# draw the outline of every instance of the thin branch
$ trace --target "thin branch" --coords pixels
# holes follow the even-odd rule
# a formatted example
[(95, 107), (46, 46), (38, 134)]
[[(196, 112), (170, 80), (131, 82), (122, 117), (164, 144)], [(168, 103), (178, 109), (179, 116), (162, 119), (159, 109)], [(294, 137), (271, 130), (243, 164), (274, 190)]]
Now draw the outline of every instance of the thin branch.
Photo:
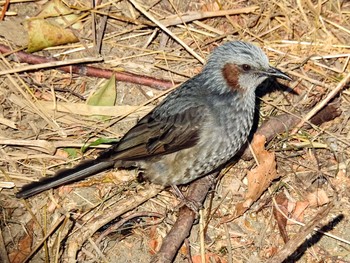
[(348, 73), (345, 78), (344, 77), (340, 83), (333, 89), (330, 88), (331, 92), (327, 95), (327, 97), (317, 104), (312, 110), (308, 112), (305, 116), (296, 126), (293, 130), (291, 134), (295, 134), (299, 129), (299, 128), (303, 126), (303, 124), (307, 121), (319, 111), (332, 99), (350, 82), (350, 73)]
[[(68, 73), (75, 73), (80, 75), (104, 78), (108, 79), (114, 74), (117, 81), (121, 81), (148, 86), (155, 89), (162, 90), (166, 90), (174, 86), (170, 81), (139, 75), (127, 72), (121, 72), (89, 66), (81, 65), (71, 65), (69, 66), (61, 66), (56, 68)], [(17, 59), (18, 61), (30, 64), (39, 64), (51, 62), (59, 60), (52, 58), (48, 58), (36, 55), (25, 53), (27, 52), (19, 51), (13, 54)], [(5, 55), (13, 52), (10, 47), (0, 44), (0, 53), (3, 53)]]

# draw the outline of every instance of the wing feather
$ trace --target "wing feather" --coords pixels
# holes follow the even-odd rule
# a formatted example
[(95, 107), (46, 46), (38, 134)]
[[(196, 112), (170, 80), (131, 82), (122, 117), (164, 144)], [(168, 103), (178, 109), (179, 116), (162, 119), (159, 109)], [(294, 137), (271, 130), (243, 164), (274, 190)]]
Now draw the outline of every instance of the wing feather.
[(128, 161), (133, 160), (149, 158), (158, 155), (164, 155), (187, 148), (192, 147), (198, 142), (201, 124), (203, 123), (203, 118), (205, 118), (205, 108), (201, 106), (197, 106), (195, 107), (189, 107), (173, 115), (169, 114), (167, 116), (157, 117), (153, 111), (140, 120), (115, 146), (108, 149), (100, 155), (100, 159), (108, 159)]

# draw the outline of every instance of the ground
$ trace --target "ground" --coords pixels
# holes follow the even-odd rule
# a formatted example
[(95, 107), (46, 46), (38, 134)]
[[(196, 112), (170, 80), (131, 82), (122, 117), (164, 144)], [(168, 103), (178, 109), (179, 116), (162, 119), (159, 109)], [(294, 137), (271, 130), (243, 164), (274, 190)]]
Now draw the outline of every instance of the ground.
[[(38, 48), (31, 35), (38, 30), (28, 18), (37, 16), (46, 6), (47, 1), (10, 3), (0, 25), (1, 62), (0, 67), (0, 166), (0, 203), (1, 215), (0, 234), (1, 262), (58, 262), (72, 261), (77, 257), (78, 262), (150, 262), (179, 216), (179, 200), (170, 189), (162, 190), (151, 184), (137, 180), (138, 171), (111, 169), (87, 180), (48, 191), (26, 200), (16, 199), (15, 194), (22, 185), (53, 174), (59, 169), (77, 164), (82, 159), (95, 157), (106, 144), (81, 148), (99, 139), (118, 139), (144, 115), (160, 102), (173, 85), (180, 83), (200, 72), (206, 57), (215, 47), (227, 41), (240, 40), (252, 42), (262, 48), (268, 56), (271, 64), (289, 74), (293, 81), (284, 81), (272, 91), (268, 82), (259, 92), (258, 124), (284, 114), (289, 121), (294, 115), (298, 121), (291, 126), (272, 133), (257, 158), (241, 158), (233, 165), (228, 165), (222, 172), (216, 185), (209, 193), (187, 240), (177, 254), (175, 262), (201, 262), (201, 254), (210, 262), (267, 262), (280, 253), (286, 241), (292, 242), (303, 235), (301, 223), (306, 224), (326, 208), (331, 210), (316, 222), (328, 236), (319, 232), (312, 232), (298, 249), (289, 251), (290, 257), (283, 262), (350, 262), (350, 91), (348, 82), (343, 83), (349, 76), (350, 3), (346, 1), (208, 1), (146, 1), (101, 1), (93, 9), (87, 1), (66, 1), (69, 12), (76, 14), (77, 28), (68, 24), (67, 17), (62, 21), (77, 38), (75, 43), (68, 43), (35, 51), (33, 55), (65, 61), (95, 59), (87, 65), (122, 73), (129, 72), (138, 76), (166, 80), (160, 85), (137, 85), (134, 77), (126, 81), (116, 80), (115, 95), (104, 95), (108, 104), (89, 106), (85, 102), (104, 85), (101, 75), (58, 70), (55, 66), (42, 68), (43, 61), (30, 62), (31, 55), (20, 61), (3, 49), (28, 51), (27, 47)], [(301, 122), (307, 123), (324, 108), (332, 108), (317, 125), (297, 125)], [(256, 180), (265, 173), (269, 179), (262, 190), (252, 190), (251, 178)], [(253, 200), (243, 212), (239, 205), (249, 201), (249, 195)], [(50, 1), (57, 11), (59, 1)], [(8, 73), (8, 69), (16, 69), (17, 73)], [(95, 47), (101, 41), (101, 52)], [(34, 63), (35, 67), (30, 69), (24, 67)], [(268, 157), (267, 168), (261, 168)], [(105, 29), (102, 41), (101, 34), (105, 22)], [(170, 34), (158, 24), (165, 25)], [(104, 61), (96, 61), (101, 56)]]

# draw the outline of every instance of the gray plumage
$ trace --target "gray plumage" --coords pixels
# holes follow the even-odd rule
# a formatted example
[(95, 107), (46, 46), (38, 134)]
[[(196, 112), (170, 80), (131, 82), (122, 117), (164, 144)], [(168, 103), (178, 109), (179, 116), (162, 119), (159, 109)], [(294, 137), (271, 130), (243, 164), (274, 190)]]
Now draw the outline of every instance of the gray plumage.
[(269, 65), (268, 59), (261, 49), (249, 43), (238, 41), (225, 43), (214, 50), (202, 72), (187, 81), (171, 93), (151, 112), (143, 118), (121, 139), (119, 143), (103, 152), (94, 160), (86, 161), (70, 169), (58, 171), (56, 175), (24, 186), (21, 191), (17, 193), (17, 197), (25, 198), (54, 187), (77, 181), (114, 166), (119, 167), (128, 167), (135, 166), (144, 171), (144, 177), (154, 183), (167, 186), (185, 184), (212, 172), (220, 167), (233, 157), (246, 141), (252, 126), (255, 107), (255, 90), (264, 80), (270, 77), (289, 79), (287, 75)]

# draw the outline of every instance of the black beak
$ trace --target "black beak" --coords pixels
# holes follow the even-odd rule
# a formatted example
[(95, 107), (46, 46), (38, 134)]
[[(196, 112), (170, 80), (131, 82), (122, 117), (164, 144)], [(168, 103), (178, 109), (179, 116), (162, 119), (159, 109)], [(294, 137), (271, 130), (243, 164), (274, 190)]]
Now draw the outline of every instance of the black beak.
[(289, 76), (278, 69), (270, 66), (268, 70), (266, 71), (265, 72), (266, 75), (270, 77), (285, 79), (290, 81), (292, 80)]

